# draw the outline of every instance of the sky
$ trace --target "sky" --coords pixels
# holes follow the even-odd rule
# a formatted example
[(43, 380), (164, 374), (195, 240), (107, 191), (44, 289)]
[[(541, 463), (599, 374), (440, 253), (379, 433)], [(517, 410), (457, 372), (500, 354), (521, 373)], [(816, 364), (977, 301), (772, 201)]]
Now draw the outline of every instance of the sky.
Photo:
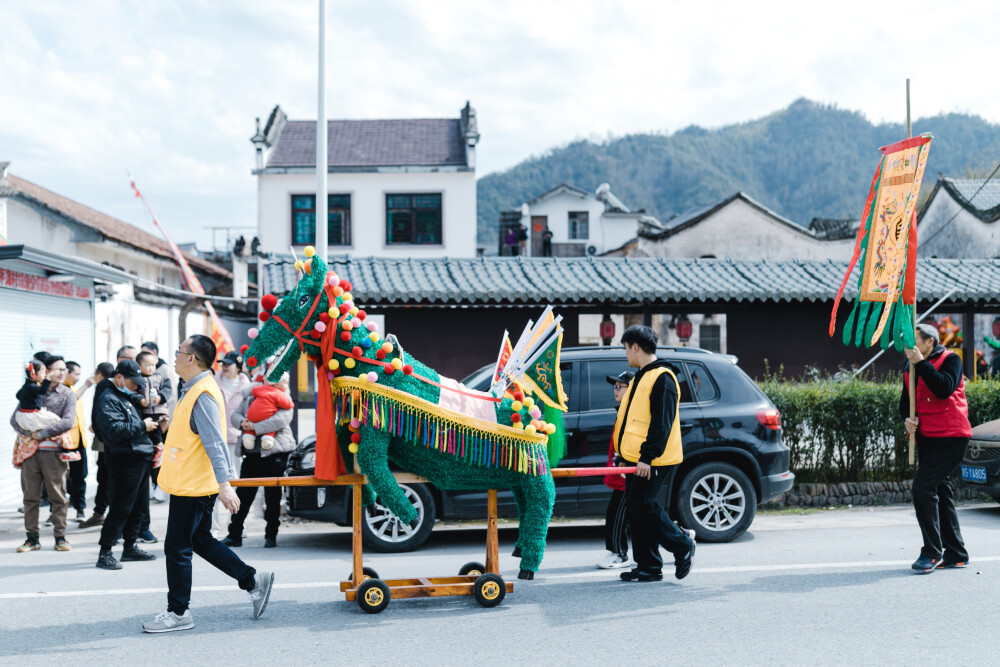
[[(468, 99), (477, 111), (481, 139), (477, 151), (477, 176), (505, 170), (524, 160), (579, 139), (599, 141), (634, 133), (672, 133), (691, 125), (714, 128), (764, 117), (802, 97), (858, 112), (873, 122), (905, 122), (905, 80), (910, 77), (912, 118), (963, 111), (1000, 123), (1000, 88), (985, 75), (999, 52), (994, 28), (1000, 24), (1000, 4), (986, 0), (941, 2), (675, 2), (667, 0), (466, 0), (327, 0), (327, 118), (456, 118)], [(0, 161), (10, 161), (13, 174), (153, 232), (149, 218), (128, 187), (130, 173), (175, 241), (213, 247), (213, 226), (252, 235), (257, 223), (252, 137), (256, 116), (263, 122), (277, 103), (291, 119), (316, 119), (318, 0), (157, 0), (153, 2), (41, 0), (0, 0)], [(215, 244), (223, 243), (227, 231), (215, 231)]]

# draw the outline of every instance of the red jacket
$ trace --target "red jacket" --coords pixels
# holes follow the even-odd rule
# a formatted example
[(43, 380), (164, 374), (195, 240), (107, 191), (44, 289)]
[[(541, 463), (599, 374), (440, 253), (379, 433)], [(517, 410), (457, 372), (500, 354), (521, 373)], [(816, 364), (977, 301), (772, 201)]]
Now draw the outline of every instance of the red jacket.
[[(623, 476), (619, 474), (608, 474), (604, 476), (604, 484), (613, 490), (624, 491), (625, 489), (625, 480)], [(613, 460), (615, 452), (614, 447), (614, 440), (612, 435), (607, 464), (609, 467), (613, 465)]]
[[(918, 369), (916, 388), (916, 413), (919, 418), (919, 431), (923, 436), (939, 438), (950, 437), (971, 437), (971, 427), (968, 417), (968, 407), (964, 389), (964, 378), (960, 373), (957, 385), (953, 391), (943, 398), (933, 392)], [(936, 356), (932, 354), (925, 362), (933, 367), (935, 374), (939, 374), (941, 368), (945, 361), (952, 353), (946, 351)], [(907, 370), (904, 374), (904, 387), (909, 385), (909, 373)]]

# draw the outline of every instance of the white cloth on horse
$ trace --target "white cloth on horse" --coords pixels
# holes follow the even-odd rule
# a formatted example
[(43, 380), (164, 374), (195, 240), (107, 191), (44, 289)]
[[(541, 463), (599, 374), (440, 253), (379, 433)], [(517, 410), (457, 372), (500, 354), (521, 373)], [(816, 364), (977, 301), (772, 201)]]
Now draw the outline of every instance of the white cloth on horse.
[[(487, 393), (471, 389), (453, 379), (441, 376), (438, 381), (442, 385), (438, 405), (443, 408), (492, 423), (497, 423), (495, 407), (496, 403), (492, 400), (492, 396)], [(458, 393), (460, 391), (473, 396)]]

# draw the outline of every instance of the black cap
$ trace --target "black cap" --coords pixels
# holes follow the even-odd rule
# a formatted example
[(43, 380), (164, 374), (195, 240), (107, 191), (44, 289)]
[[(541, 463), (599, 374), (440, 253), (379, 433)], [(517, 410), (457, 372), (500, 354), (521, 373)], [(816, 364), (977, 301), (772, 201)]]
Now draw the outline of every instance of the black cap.
[(626, 370), (617, 376), (606, 376), (607, 382), (612, 385), (620, 383), (623, 384), (628, 384), (633, 378), (635, 374), (633, 371)]
[(224, 365), (240, 364), (242, 365), (243, 361), (243, 357), (239, 353), (235, 351), (229, 351), (219, 362)]
[(120, 375), (127, 379), (131, 380), (141, 386), (145, 386), (145, 380), (140, 371), (138, 364), (132, 360), (123, 360), (116, 366), (115, 373)]

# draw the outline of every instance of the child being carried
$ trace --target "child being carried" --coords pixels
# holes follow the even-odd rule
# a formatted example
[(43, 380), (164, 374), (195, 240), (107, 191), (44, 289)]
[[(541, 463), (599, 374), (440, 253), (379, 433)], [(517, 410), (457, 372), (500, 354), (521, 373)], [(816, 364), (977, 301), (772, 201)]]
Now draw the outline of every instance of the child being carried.
[[(280, 410), (290, 410), (294, 408), (294, 404), (287, 392), (288, 388), (288, 375), (286, 372), (278, 381), (271, 383), (264, 379), (264, 384), (253, 387), (252, 392), (254, 398), (247, 411), (246, 419), (255, 424), (274, 416)], [(242, 440), (244, 449), (251, 452), (254, 448), (256, 435), (253, 429), (244, 430)], [(274, 446), (274, 432), (261, 435), (261, 450), (271, 450)]]
[(59, 422), (62, 417), (44, 408), (44, 399), (50, 388), (51, 381), (46, 378), (46, 367), (39, 361), (33, 359), (26, 364), (25, 369), (26, 381), (16, 395), (19, 404), (15, 419), (18, 426), (25, 431), (33, 432), (42, 430)]

